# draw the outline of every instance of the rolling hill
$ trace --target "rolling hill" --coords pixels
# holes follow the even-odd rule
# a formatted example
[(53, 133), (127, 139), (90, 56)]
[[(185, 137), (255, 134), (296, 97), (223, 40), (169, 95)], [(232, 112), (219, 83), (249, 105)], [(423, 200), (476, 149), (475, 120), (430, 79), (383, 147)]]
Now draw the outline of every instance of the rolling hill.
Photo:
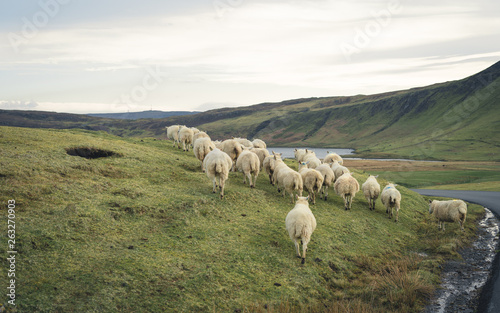
[(106, 118), (117, 119), (125, 119), (134, 120), (141, 119), (160, 118), (164, 118), (172, 116), (187, 115), (200, 113), (196, 111), (165, 111), (151, 110), (149, 111), (134, 112), (114, 113), (100, 113), (86, 114), (89, 116)]
[(213, 139), (224, 139), (231, 136), (263, 139), (271, 146), (300, 146), (354, 148), (359, 155), (365, 157), (393, 157), (419, 159), (468, 160), (479, 160), (500, 161), (500, 66), (499, 62), (484, 70), (464, 79), (422, 87), (373, 95), (360, 95), (337, 97), (309, 98), (290, 100), (277, 103), (265, 103), (244, 107), (218, 109), (191, 115), (175, 116), (162, 119), (116, 120), (74, 115), (43, 112), (9, 111), (0, 111), (0, 125), (10, 126), (56, 128), (82, 128), (92, 130), (103, 130), (119, 136), (141, 136), (152, 135), (163, 139), (166, 135), (165, 126), (176, 124), (195, 126), (208, 132)]

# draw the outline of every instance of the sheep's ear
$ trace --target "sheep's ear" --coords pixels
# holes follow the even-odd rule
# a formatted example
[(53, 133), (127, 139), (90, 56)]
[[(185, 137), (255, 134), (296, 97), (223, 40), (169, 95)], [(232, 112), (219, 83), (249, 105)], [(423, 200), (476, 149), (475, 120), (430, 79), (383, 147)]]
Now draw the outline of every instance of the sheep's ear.
[(297, 148), (295, 148), (294, 151), (297, 151)]
[(308, 149), (305, 149), (306, 152), (308, 152)]
[(429, 203), (432, 203), (432, 201), (433, 200), (429, 199)]

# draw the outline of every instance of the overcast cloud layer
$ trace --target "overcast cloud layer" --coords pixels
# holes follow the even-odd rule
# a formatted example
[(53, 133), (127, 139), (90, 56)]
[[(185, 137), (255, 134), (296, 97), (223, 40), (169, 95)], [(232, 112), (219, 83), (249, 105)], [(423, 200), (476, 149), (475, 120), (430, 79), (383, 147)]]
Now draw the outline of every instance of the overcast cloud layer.
[(5, 0), (0, 5), (0, 109), (23, 109), (78, 113), (156, 110), (205, 110), (218, 107), (246, 105), (305, 97), (369, 94), (414, 87), (463, 78), (482, 70), (500, 60), (500, 0), (419, 1), (415, 0), (361, 1), (299, 0), (291, 1), (223, 0), (168, 1), (97, 0), (51, 0), (27, 1)]

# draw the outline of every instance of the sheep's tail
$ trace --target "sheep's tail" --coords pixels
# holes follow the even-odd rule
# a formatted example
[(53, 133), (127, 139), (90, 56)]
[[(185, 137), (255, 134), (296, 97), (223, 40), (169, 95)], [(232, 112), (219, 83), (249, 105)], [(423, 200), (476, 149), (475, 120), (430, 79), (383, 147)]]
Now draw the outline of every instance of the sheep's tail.
[(459, 207), (459, 212), (462, 214), (466, 215), (467, 211), (466, 207), (462, 206)]
[(396, 199), (395, 197), (391, 195), (389, 198), (389, 202), (391, 205), (395, 205), (396, 203)]
[(216, 171), (214, 172), (218, 173), (221, 173), (223, 170), (223, 166), (221, 161), (220, 160), (216, 162), (216, 166), (215, 167)]

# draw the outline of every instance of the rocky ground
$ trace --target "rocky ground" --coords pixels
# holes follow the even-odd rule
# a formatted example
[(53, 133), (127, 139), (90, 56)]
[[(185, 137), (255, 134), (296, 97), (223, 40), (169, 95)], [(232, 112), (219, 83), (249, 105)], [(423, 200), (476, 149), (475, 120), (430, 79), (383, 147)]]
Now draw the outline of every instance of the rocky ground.
[(446, 312), (458, 312), (471, 313), (476, 312), (479, 304), (479, 298), (481, 294), (481, 289), (489, 278), (493, 262), (499, 243), (499, 236), (500, 222), (487, 208), (485, 217), (479, 224), (478, 237), (472, 246), (461, 251), (462, 260), (451, 260), (443, 266), (442, 287), (438, 289), (432, 302), (424, 311), (425, 313)]

